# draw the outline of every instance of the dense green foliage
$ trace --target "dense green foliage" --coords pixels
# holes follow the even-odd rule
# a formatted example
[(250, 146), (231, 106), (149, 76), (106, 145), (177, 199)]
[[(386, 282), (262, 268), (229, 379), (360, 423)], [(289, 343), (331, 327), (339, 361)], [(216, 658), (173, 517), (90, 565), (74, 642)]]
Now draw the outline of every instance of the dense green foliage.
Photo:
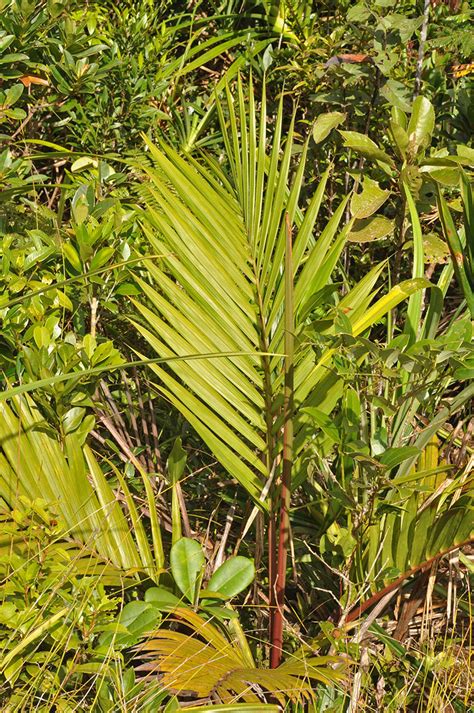
[(7, 711), (316, 711), (472, 711), (474, 683), (470, 666), (473, 511), (474, 243), (472, 9), (461, 0), (291, 1), (177, 0), (0, 0), (0, 367), (4, 382), (0, 394), (0, 709)]

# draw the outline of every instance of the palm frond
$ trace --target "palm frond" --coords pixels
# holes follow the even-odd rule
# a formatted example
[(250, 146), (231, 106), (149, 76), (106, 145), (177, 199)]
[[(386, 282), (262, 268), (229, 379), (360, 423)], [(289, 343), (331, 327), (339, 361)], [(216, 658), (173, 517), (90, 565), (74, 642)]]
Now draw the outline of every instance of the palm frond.
[[(134, 300), (140, 314), (135, 326), (160, 358), (237, 352), (237, 356), (170, 361), (169, 366), (151, 365), (159, 380), (157, 387), (193, 426), (225, 468), (239, 481), (253, 499), (261, 505), (261, 493), (282, 453), (284, 318), (285, 216), (298, 227), (293, 246), (293, 272), (295, 311), (295, 411), (313, 404), (330, 412), (340, 395), (341, 386), (330, 370), (334, 350), (328, 349), (317, 364), (306, 330), (309, 305), (314, 294), (329, 283), (351, 226), (340, 227), (348, 197), (341, 202), (316, 240), (314, 234), (328, 177), (326, 172), (303, 211), (301, 196), (307, 146), (302, 145), (297, 164), (294, 158), (295, 143), (293, 121), (284, 137), (284, 107), (280, 103), (271, 137), (266, 116), (265, 95), (258, 113), (251, 86), (247, 97), (239, 80), (234, 96), (227, 85), (226, 100), (217, 103), (229, 169), (209, 162), (205, 167), (182, 157), (170, 146), (148, 144), (154, 167), (144, 167), (148, 180), (140, 186), (144, 201), (143, 229), (155, 253), (165, 256), (148, 269), (152, 283), (136, 278), (146, 300)], [(375, 284), (382, 268), (376, 268), (340, 302), (357, 334), (362, 333), (402, 299), (427, 285), (416, 280), (395, 288), (367, 311), (376, 293)], [(295, 418), (296, 458), (303, 449), (308, 426), (307, 418)]]
[(288, 701), (304, 703), (314, 698), (314, 682), (333, 683), (342, 680), (344, 676), (340, 668), (332, 668), (333, 664), (341, 667), (341, 659), (331, 656), (294, 658), (273, 670), (250, 667), (248, 659), (236, 640), (229, 639), (209, 621), (205, 621), (196, 613), (189, 609), (178, 608), (169, 615), (168, 623), (175, 622), (190, 629), (190, 635), (164, 627), (151, 633), (147, 640), (137, 647), (137, 652), (144, 661), (136, 669), (149, 675), (160, 674), (163, 686), (172, 693), (179, 695), (191, 694), (200, 698), (208, 698), (228, 705), (239, 701), (259, 706), (267, 696), (276, 699), (283, 707)]
[(162, 564), (153, 554), (149, 546), (143, 525), (137, 513), (123, 478), (118, 478), (124, 490), (125, 500), (129, 505), (134, 534), (114, 492), (89, 446), (82, 447), (73, 433), (66, 435), (62, 443), (52, 434), (30, 396), (22, 396), (0, 403), (0, 496), (6, 503), (16, 507), (21, 506), (21, 497), (29, 500), (42, 499), (59, 514), (72, 538), (79, 540), (106, 559), (122, 569), (135, 571), (144, 570), (155, 579)]
[[(433, 441), (419, 457), (418, 466), (408, 475), (399, 476), (392, 481), (392, 489), (387, 497), (376, 502), (374, 522), (368, 526), (364, 538), (366, 545), (355, 557), (353, 575), (357, 580), (368, 582), (373, 594), (363, 606), (363, 611), (370, 604), (437, 559), (457, 548), (474, 541), (474, 528), (472, 518), (466, 515), (474, 509), (474, 494), (472, 474), (472, 461), (464, 471), (447, 475), (445, 471), (446, 465), (440, 464), (438, 446)], [(420, 484), (420, 489), (414, 489), (413, 480)]]

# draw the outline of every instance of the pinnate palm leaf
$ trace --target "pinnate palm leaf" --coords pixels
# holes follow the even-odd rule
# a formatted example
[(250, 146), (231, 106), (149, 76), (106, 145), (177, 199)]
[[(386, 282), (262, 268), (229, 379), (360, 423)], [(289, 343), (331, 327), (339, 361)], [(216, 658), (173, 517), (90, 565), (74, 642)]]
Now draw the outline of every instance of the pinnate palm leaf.
[(185, 625), (192, 630), (190, 634), (163, 628), (151, 633), (148, 639), (136, 649), (141, 658), (147, 660), (138, 666), (138, 670), (153, 674), (161, 674), (162, 685), (169, 691), (179, 695), (191, 693), (199, 698), (212, 698), (226, 704), (241, 701), (258, 705), (266, 695), (274, 697), (283, 707), (287, 701), (302, 702), (313, 697), (313, 681), (335, 683), (343, 678), (342, 670), (331, 668), (332, 664), (341, 664), (341, 660), (332, 656), (294, 659), (273, 670), (250, 667), (248, 660), (236, 641), (229, 640), (209, 621), (205, 621), (196, 613), (186, 608), (178, 608), (170, 614), (170, 620)]
[[(270, 137), (264, 96), (258, 113), (250, 86), (248, 99), (239, 81), (234, 95), (227, 86), (226, 100), (217, 103), (228, 163), (227, 169), (209, 161), (206, 167), (184, 158), (166, 144), (148, 144), (154, 166), (145, 168), (148, 180), (140, 186), (144, 201), (143, 227), (154, 253), (165, 256), (148, 270), (152, 284), (137, 277), (144, 299), (134, 300), (139, 314), (135, 326), (160, 357), (212, 354), (213, 358), (171, 361), (168, 368), (150, 366), (159, 378), (158, 389), (181, 411), (227, 470), (240, 482), (254, 500), (260, 502), (261, 493), (282, 453), (283, 384), (286, 216), (298, 228), (293, 241), (293, 282), (295, 311), (294, 402), (297, 414), (303, 406), (314, 405), (330, 413), (343, 388), (330, 370), (335, 351), (329, 348), (316, 364), (306, 323), (312, 297), (329, 283), (352, 224), (340, 228), (348, 198), (340, 203), (317, 238), (314, 234), (329, 173), (325, 173), (303, 211), (302, 190), (307, 146), (302, 145), (296, 166), (294, 156), (295, 142), (293, 121), (283, 138), (283, 102), (279, 107)], [(356, 335), (362, 333), (402, 299), (426, 286), (425, 280), (398, 286), (369, 309), (381, 268), (376, 268), (340, 302)], [(295, 418), (296, 457), (302, 452), (308, 433), (308, 418)]]
[[(135, 510), (131, 512), (134, 535), (114, 493), (91, 449), (87, 446), (82, 447), (73, 433), (66, 435), (62, 443), (48, 429), (30, 396), (21, 396), (0, 403), (0, 498), (10, 506), (21, 507), (21, 496), (27, 500), (41, 499), (47, 502), (49, 507), (60, 515), (71, 537), (82, 542), (88, 547), (118, 567), (127, 570), (145, 570), (155, 579), (161, 563), (153, 555), (148, 544), (143, 525)], [(123, 478), (124, 496), (132, 508), (133, 503)]]

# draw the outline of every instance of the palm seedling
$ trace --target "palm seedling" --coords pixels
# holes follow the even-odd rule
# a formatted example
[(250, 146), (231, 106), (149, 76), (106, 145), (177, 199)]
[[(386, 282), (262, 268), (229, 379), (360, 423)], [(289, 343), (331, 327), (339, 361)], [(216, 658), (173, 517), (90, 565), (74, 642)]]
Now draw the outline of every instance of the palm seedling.
[(354, 337), (365, 332), (391, 308), (428, 283), (421, 279), (408, 280), (375, 302), (376, 284), (384, 265), (377, 266), (343, 298), (323, 298), (353, 222), (341, 226), (349, 196), (345, 197), (324, 223), (322, 207), (328, 172), (321, 175), (318, 186), (303, 208), (303, 193), (307, 144), (296, 146), (294, 119), (285, 127), (283, 103), (279, 105), (272, 131), (266, 111), (265, 94), (258, 111), (251, 86), (247, 98), (239, 80), (234, 97), (228, 86), (225, 100), (217, 102), (226, 155), (225, 164), (209, 159), (206, 165), (182, 156), (165, 143), (148, 146), (154, 164), (145, 168), (147, 180), (140, 185), (144, 204), (143, 227), (153, 252), (165, 256), (149, 266), (150, 281), (136, 277), (145, 299), (135, 302), (139, 315), (135, 326), (159, 357), (170, 358), (167, 369), (157, 364), (150, 366), (158, 378), (157, 389), (184, 415), (223, 466), (236, 479), (268, 519), (268, 550), (271, 615), (272, 667), (281, 661), (284, 593), (291, 489), (305, 477), (301, 459), (313, 435), (312, 423), (304, 408), (312, 406), (330, 414), (341, 393), (343, 385), (330, 367), (338, 345), (334, 340), (315, 357), (309, 329), (313, 307), (320, 299), (325, 303), (335, 341), (334, 313), (342, 314)]

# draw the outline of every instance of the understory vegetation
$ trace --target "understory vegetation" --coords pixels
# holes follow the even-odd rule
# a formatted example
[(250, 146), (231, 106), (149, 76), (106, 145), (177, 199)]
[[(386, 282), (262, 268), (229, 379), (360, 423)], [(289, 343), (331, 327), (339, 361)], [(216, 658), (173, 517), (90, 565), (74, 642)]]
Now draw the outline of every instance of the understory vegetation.
[(61, 711), (202, 711), (353, 713), (360, 711), (466, 712), (474, 710), (472, 663), (472, 588), (474, 568), (474, 350), (474, 114), (472, 4), (458, 0), (254, 0), (0, 0), (0, 711)]

